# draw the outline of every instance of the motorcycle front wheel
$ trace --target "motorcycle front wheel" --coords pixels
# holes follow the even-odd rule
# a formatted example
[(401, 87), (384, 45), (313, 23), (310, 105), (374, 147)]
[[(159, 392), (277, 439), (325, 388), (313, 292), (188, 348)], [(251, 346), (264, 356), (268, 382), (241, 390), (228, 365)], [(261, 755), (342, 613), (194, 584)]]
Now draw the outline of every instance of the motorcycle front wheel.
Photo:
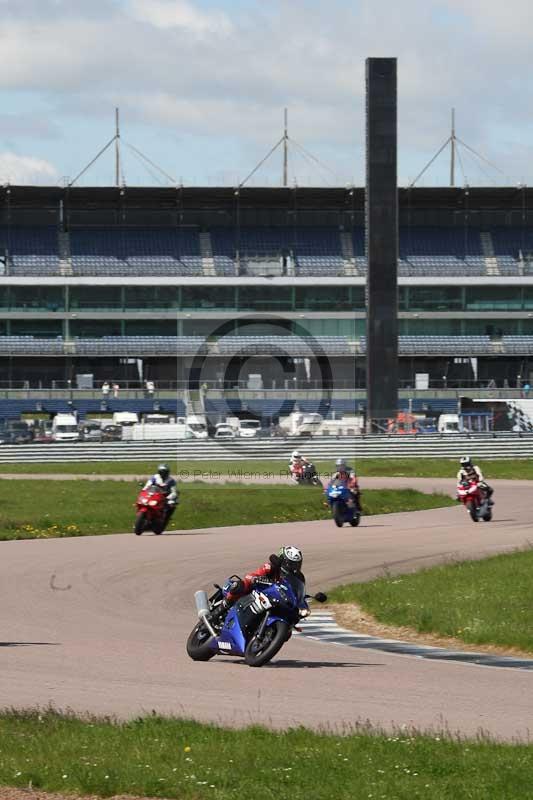
[(155, 520), (152, 525), (152, 529), (154, 533), (154, 534), (159, 535), (163, 533), (165, 529), (165, 522), (160, 520)]
[(194, 661), (208, 661), (215, 655), (215, 651), (208, 645), (211, 638), (211, 634), (202, 622), (199, 622), (192, 631), (188, 638), (186, 646), (187, 653)]
[(344, 521), (344, 513), (341, 505), (338, 501), (333, 504), (333, 516), (335, 523), (337, 527), (343, 527)]
[(477, 510), (476, 506), (474, 502), (471, 502), (467, 503), (467, 509), (472, 521), (477, 523), (479, 521), (478, 519)]
[(266, 628), (260, 637), (254, 636), (249, 642), (246, 647), (244, 658), (246, 664), (252, 667), (259, 667), (270, 661), (278, 652), (289, 637), (290, 633), (290, 627), (286, 622), (277, 621)]
[(143, 511), (139, 511), (136, 516), (134, 526), (134, 532), (136, 535), (140, 535), (144, 532), (146, 524), (146, 515)]

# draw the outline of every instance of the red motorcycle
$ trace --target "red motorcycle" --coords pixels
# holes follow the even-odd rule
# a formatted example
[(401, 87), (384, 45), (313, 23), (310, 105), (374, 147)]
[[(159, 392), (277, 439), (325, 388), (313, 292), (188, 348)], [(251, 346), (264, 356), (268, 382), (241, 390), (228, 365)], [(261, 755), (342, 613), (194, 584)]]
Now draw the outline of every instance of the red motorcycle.
[(471, 480), (462, 480), (457, 486), (457, 499), (462, 502), (473, 522), (477, 522), (481, 520), (488, 522), (492, 520), (492, 504), (486, 491), (482, 489), (477, 481)]
[(158, 535), (164, 532), (168, 518), (166, 496), (157, 486), (150, 486), (142, 489), (135, 504), (137, 509), (134, 527), (134, 533), (140, 536), (144, 531), (151, 530)]

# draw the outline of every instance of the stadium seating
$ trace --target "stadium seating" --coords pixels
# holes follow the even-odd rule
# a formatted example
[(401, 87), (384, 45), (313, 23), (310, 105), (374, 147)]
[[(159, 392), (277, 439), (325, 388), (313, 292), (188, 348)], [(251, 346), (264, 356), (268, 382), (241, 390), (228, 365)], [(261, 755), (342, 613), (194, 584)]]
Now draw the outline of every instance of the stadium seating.
[[(42, 338), (30, 336), (0, 336), (0, 355), (53, 355), (102, 356), (189, 355), (204, 354), (225, 356), (238, 355), (273, 355), (289, 357), (343, 356), (364, 355), (366, 351), (366, 341), (364, 336), (353, 341), (341, 336), (296, 337), (292, 336), (226, 336), (216, 341), (210, 341), (200, 336), (105, 336), (98, 338), (82, 337), (64, 341), (61, 337), (51, 338)], [(452, 353), (459, 356), (516, 354), (523, 355), (533, 353), (533, 336), (507, 336), (495, 340), (487, 336), (442, 336), (419, 335), (399, 337), (400, 355), (446, 355)]]
[[(144, 227), (114, 227), (72, 228), (66, 235), (67, 244), (60, 259), (58, 229), (52, 226), (32, 227), (4, 227), (0, 228), (0, 250), (8, 255), (8, 261), (3, 271), (14, 275), (43, 276), (64, 274), (125, 277), (130, 276), (197, 276), (206, 274), (200, 248), (200, 233), (198, 228)], [(488, 274), (508, 276), (533, 273), (533, 231), (518, 226), (506, 228), (498, 227), (486, 230), (458, 226), (453, 228), (411, 226), (400, 228), (399, 247), (399, 275), (406, 276), (462, 277)], [(360, 226), (352, 230), (353, 256), (343, 252), (340, 229), (334, 226), (316, 226), (243, 227), (239, 230), (216, 226), (208, 230), (215, 276), (230, 276), (246, 272), (246, 262), (263, 259), (280, 260), (282, 256), (288, 256), (297, 276), (336, 276), (345, 274), (352, 263), (356, 274), (365, 275), (366, 266), (364, 229)]]

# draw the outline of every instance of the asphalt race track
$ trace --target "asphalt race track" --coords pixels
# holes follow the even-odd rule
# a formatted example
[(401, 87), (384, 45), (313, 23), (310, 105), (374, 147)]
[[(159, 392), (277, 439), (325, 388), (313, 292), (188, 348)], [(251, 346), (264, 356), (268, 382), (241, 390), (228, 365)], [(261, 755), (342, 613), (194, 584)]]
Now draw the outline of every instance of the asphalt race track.
[[(236, 725), (258, 722), (278, 728), (300, 724), (342, 730), (356, 722), (456, 731), (471, 735), (481, 729), (499, 738), (528, 738), (533, 723), (532, 674), (523, 670), (443, 662), (293, 637), (271, 665), (253, 670), (238, 660), (220, 656), (207, 663), (193, 663), (185, 653), (185, 640), (195, 621), (193, 591), (257, 565), (282, 543), (295, 543), (303, 549), (309, 591), (318, 591), (347, 580), (370, 578), (383, 570), (408, 571), (454, 556), (481, 556), (525, 545), (533, 536), (532, 482), (494, 481), (496, 505), (493, 523), (473, 525), (461, 507), (366, 518), (358, 529), (336, 529), (331, 521), (209, 529), (159, 537), (124, 535), (1, 543), (0, 626), (0, 706), (46, 706), (127, 717), (153, 711)], [(453, 489), (453, 481), (418, 479), (363, 479), (363, 487), (407, 485), (424, 489)]]

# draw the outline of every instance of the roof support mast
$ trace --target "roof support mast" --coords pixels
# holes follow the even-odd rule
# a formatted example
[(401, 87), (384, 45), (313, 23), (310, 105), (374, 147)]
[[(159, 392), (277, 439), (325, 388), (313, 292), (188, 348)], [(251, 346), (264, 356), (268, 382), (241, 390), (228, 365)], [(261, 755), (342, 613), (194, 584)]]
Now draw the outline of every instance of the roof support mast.
[(288, 186), (288, 111), (286, 107), (284, 110), (284, 124), (283, 147), (283, 152), (284, 156), (283, 161), (283, 186), (286, 187)]
[(115, 112), (115, 182), (117, 187), (121, 186), (120, 185), (120, 128), (119, 113), (119, 109), (120, 108), (116, 107)]
[(468, 183), (464, 169), (459, 145), (480, 161), (486, 164), (505, 177), (501, 169), (500, 169), (486, 158), (471, 147), (456, 135), (455, 120), (455, 109), (452, 107), (451, 116), (451, 132), (445, 142), (409, 185), (411, 189), (425, 173), (443, 151), (450, 145), (451, 154), (450, 159), (450, 187), (455, 187), (455, 175), (456, 155), (463, 175), (465, 183)]
[(455, 186), (455, 150), (456, 146), (455, 123), (455, 110), (456, 109), (452, 108), (451, 115), (451, 133), (450, 140), (451, 150), (450, 173), (450, 186), (453, 187)]

